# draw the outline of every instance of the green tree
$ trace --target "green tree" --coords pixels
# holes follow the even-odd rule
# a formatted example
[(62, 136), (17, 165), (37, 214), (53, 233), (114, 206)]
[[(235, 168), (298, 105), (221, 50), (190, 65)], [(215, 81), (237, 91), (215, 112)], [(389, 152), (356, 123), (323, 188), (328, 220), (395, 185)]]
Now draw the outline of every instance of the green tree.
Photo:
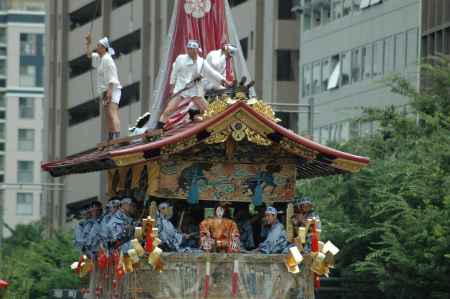
[(421, 67), (425, 86), (419, 92), (406, 80), (397, 76), (389, 78), (388, 84), (393, 92), (406, 96), (410, 99), (411, 113), (405, 114), (392, 107), (380, 110), (367, 109), (363, 120), (376, 121), (380, 128), (375, 135), (352, 140), (339, 146), (344, 150), (369, 156), (371, 160), (369, 167), (354, 175), (318, 179), (300, 184), (300, 192), (311, 195), (316, 199), (317, 208), (324, 222), (324, 236), (336, 242), (342, 250), (338, 257), (338, 268), (346, 282), (352, 298), (418, 298), (450, 298), (450, 262), (448, 256), (450, 249), (450, 105), (449, 97), (450, 77), (449, 59), (438, 57)]
[(43, 237), (44, 227), (41, 223), (35, 223), (28, 225), (18, 225), (15, 230), (14, 234), (4, 242), (1, 252), (0, 277), (9, 281), (10, 285), (5, 298), (21, 298), (26, 299), (31, 298), (35, 299), (42, 298), (47, 298), (51, 289), (70, 288), (68, 289), (78, 288), (80, 284), (79, 278), (70, 270), (70, 264), (78, 259), (78, 254), (74, 247), (71, 233), (57, 233), (53, 238), (47, 239)]

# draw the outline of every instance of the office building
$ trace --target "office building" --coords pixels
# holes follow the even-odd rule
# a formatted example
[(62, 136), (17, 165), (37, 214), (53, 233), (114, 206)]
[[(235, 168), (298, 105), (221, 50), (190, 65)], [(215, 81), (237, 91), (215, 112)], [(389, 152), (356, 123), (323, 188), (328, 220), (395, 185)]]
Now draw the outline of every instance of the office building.
[(25, 224), (39, 219), (44, 215), (45, 205), (42, 201), (42, 193), (40, 163), (43, 157), (42, 143), (43, 115), (43, 98), (44, 94), (43, 81), (44, 57), (45, 1), (36, 1), (2, 0), (0, 4), (0, 238), (9, 236), (17, 224)]
[[(357, 117), (362, 115), (362, 107), (383, 107), (389, 105), (406, 107), (407, 98), (392, 94), (382, 81), (395, 73), (407, 77), (414, 85), (418, 86), (418, 69), (417, 64), (420, 47), (420, 32), (421, 0), (415, 0), (301, 0), (296, 10), (301, 16), (302, 27), (300, 48), (301, 56), (301, 77), (299, 99), (302, 104), (313, 103), (314, 109), (313, 134), (314, 140), (324, 144), (330, 141), (343, 141), (354, 135), (369, 134), (375, 130), (376, 124), (370, 122), (354, 121)], [(307, 129), (306, 122), (300, 122), (300, 131)]]

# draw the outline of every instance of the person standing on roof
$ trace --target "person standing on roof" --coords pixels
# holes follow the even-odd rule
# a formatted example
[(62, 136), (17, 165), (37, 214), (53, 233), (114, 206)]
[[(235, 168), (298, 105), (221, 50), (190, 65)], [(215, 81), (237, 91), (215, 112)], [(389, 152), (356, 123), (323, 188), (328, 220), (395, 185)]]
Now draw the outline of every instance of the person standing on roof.
[[(209, 64), (212, 68), (218, 72), (223, 76), (229, 81), (233, 81), (232, 61), (231, 60), (237, 52), (237, 48), (233, 45), (229, 44), (224, 44), (221, 49), (214, 50), (208, 53), (206, 59)], [(217, 84), (208, 80), (204, 81), (205, 90), (216, 90), (224, 87), (219, 84)]]
[(86, 36), (85, 50), (87, 57), (92, 59), (92, 66), (97, 69), (97, 91), (102, 99), (106, 114), (108, 133), (108, 140), (118, 139), (120, 136), (119, 102), (121, 97), (121, 85), (118, 78), (118, 74), (116, 65), (112, 57), (116, 53), (110, 45), (108, 38), (104, 37), (97, 42), (95, 53), (91, 49), (92, 38), (89, 32)]
[(186, 46), (187, 50), (187, 54), (182, 54), (178, 56), (173, 64), (170, 79), (170, 89), (169, 93), (171, 98), (161, 116), (158, 124), (158, 128), (163, 128), (170, 117), (178, 118), (173, 114), (180, 114), (179, 119), (189, 111), (190, 118), (194, 118), (195, 115), (204, 112), (207, 107), (207, 103), (204, 98), (204, 87), (201, 81), (203, 77), (209, 81), (219, 85), (231, 86), (231, 82), (227, 81), (224, 76), (212, 68), (206, 60), (199, 56), (199, 43), (194, 40), (189, 40)]

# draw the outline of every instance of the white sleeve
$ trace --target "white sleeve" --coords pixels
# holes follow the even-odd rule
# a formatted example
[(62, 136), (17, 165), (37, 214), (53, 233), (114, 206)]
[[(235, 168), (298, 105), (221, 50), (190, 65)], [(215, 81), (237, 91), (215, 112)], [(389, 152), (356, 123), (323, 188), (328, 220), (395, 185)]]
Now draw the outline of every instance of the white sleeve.
[(101, 59), (99, 54), (95, 52), (94, 51), (91, 55), (91, 61), (92, 67), (97, 68), (99, 66), (100, 62)]
[(214, 82), (220, 85), (223, 80), (225, 80), (225, 77), (213, 69), (207, 61), (208, 60), (204, 60), (204, 65), (202, 66), (201, 75), (205, 77), (208, 81), (213, 82)]
[(170, 85), (174, 85), (176, 81), (177, 77), (178, 69), (178, 58), (177, 58), (172, 65), (172, 68), (170, 76)]

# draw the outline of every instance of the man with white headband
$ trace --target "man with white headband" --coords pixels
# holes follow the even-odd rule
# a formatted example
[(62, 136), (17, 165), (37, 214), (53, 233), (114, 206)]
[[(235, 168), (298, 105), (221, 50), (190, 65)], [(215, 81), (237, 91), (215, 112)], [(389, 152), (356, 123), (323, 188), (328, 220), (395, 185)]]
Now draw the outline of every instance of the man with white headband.
[(98, 41), (95, 52), (91, 52), (91, 36), (89, 32), (86, 36), (85, 50), (87, 57), (92, 59), (92, 66), (97, 69), (97, 91), (103, 101), (103, 104), (105, 108), (108, 131), (108, 140), (116, 139), (120, 137), (120, 133), (119, 104), (121, 96), (121, 85), (118, 78), (118, 74), (116, 65), (112, 57), (116, 53), (110, 45), (108, 38), (104, 37)]
[(283, 225), (278, 221), (277, 216), (278, 212), (277, 209), (271, 206), (267, 206), (265, 213), (265, 221), (269, 228), (265, 239), (261, 244), (260, 242), (259, 247), (255, 250), (265, 254), (271, 254), (282, 253), (288, 248), (289, 244), (287, 238), (287, 234), (285, 230)]
[(187, 54), (182, 54), (178, 56), (173, 64), (170, 79), (170, 94), (172, 97), (168, 103), (166, 108), (161, 115), (158, 127), (163, 128), (166, 122), (174, 113), (184, 109), (189, 111), (191, 118), (196, 114), (203, 113), (207, 107), (207, 103), (204, 98), (204, 87), (201, 81), (202, 78), (206, 78), (209, 81), (219, 85), (230, 86), (231, 84), (224, 76), (212, 68), (206, 60), (199, 56), (199, 43), (194, 40), (189, 40), (186, 46), (187, 50)]
[[(233, 81), (232, 62), (231, 60), (237, 52), (237, 48), (233, 45), (229, 44), (224, 44), (221, 49), (214, 50), (208, 53), (206, 60), (211, 66), (214, 69), (227, 79), (229, 81)], [(205, 83), (205, 90), (214, 90), (218, 89), (223, 88), (222, 86), (209, 81), (205, 79), (204, 85)]]

